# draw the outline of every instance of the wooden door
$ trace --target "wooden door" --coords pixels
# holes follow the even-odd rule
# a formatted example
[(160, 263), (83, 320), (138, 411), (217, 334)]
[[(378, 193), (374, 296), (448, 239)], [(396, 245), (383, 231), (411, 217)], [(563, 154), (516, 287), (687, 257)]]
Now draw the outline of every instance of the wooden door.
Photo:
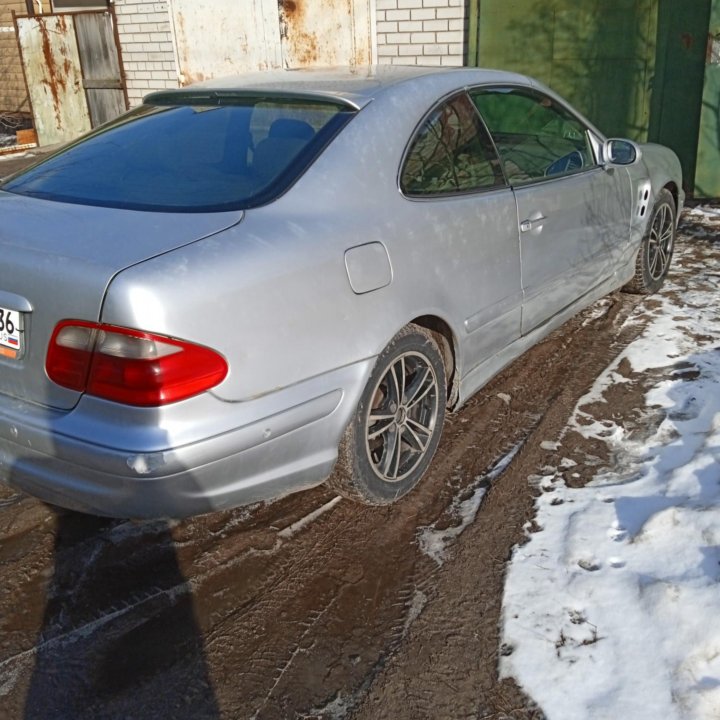
[(75, 17), (75, 26), (84, 87), (92, 125), (94, 127), (115, 118), (127, 109), (122, 73), (112, 15), (108, 12), (78, 13)]

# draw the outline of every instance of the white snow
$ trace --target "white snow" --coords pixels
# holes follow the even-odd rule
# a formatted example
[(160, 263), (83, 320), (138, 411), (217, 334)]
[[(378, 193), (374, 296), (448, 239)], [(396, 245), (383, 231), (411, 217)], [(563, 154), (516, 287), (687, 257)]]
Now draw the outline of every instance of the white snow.
[[(612, 470), (600, 469), (590, 484), (581, 489), (566, 488), (561, 473), (574, 461), (565, 457), (554, 475), (541, 477), (536, 521), (542, 529), (515, 551), (509, 569), (504, 598), (502, 643), (510, 654), (501, 658), (501, 676), (512, 676), (552, 720), (596, 720), (627, 718), (634, 720), (719, 720), (720, 711), (720, 269), (714, 257), (694, 259), (689, 244), (677, 248), (676, 264), (683, 266), (686, 285), (674, 300), (666, 292), (679, 289), (672, 281), (650, 304), (648, 328), (607, 369), (579, 404), (560, 442), (572, 431), (607, 442), (613, 458)], [(617, 372), (624, 358), (636, 372), (648, 373), (656, 382), (646, 395), (646, 417), (661, 411), (664, 417), (648, 437), (589, 413), (592, 403), (602, 402), (609, 386), (629, 380)], [(688, 216), (717, 216), (718, 210), (695, 209)], [(710, 233), (699, 231), (695, 241), (706, 244)]]
[(448, 511), (455, 524), (441, 529), (437, 529), (437, 523), (418, 529), (418, 544), (421, 551), (434, 560), (439, 567), (444, 564), (449, 546), (460, 536), (474, 520), (490, 483), (498, 477), (508, 466), (524, 442), (524, 439), (510, 449), (503, 457), (499, 459), (487, 473), (476, 477), (467, 489), (471, 491), (470, 496), (462, 499), (458, 496), (454, 497)]
[(278, 532), (278, 537), (284, 540), (290, 539), (325, 513), (330, 511), (342, 500), (342, 496), (335, 496), (334, 498), (292, 524), (286, 527)]

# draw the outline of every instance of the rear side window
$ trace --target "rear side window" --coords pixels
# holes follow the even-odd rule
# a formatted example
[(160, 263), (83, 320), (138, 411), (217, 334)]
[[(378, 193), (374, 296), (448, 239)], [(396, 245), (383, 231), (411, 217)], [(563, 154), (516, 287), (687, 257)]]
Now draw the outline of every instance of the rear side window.
[(489, 137), (474, 106), (467, 96), (463, 93), (442, 104), (432, 112), (419, 129), (409, 149), (401, 174), (401, 188), (407, 196), (431, 196), (471, 192), (505, 185), (500, 164)]
[(11, 179), (1, 186), (5, 191), (63, 202), (141, 210), (181, 212), (205, 212), (244, 209), (270, 202), (287, 189), (306, 169), (355, 112), (352, 108), (326, 101), (300, 98), (236, 97), (219, 100), (201, 96), (181, 105), (144, 105), (107, 125), (39, 165)]

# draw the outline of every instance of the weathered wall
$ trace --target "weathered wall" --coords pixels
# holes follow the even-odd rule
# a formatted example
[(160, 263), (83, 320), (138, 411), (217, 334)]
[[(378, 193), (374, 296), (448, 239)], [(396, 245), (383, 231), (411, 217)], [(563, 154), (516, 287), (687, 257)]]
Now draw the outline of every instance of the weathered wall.
[(320, 66), (346, 66), (367, 65), (371, 62), (373, 38), (371, 15), (371, 0), (280, 0), (280, 32), (283, 66), (289, 68)]
[(362, 65), (371, 63), (373, 40), (371, 0), (170, 0), (178, 57), (180, 79), (183, 84), (247, 71), (315, 66)]
[(33, 112), (33, 119), (40, 145), (50, 145), (68, 141), (91, 129), (91, 125), (80, 66), (79, 52), (76, 37), (76, 27), (73, 15), (61, 14), (18, 18), (18, 33)]
[(145, 0), (116, 0), (115, 8), (124, 69), (130, 106), (138, 105), (142, 100), (143, 96), (153, 91), (178, 86), (178, 78), (171, 26), (171, 17), (167, 0), (158, 0), (152, 3)]
[(695, 183), (695, 195), (702, 197), (720, 198), (720, 0), (713, 0), (710, 22), (702, 105), (700, 124), (700, 132)]
[(371, 60), (373, 43), (370, 0), (329, 0), (321, 4), (310, 0), (209, 0), (116, 0), (115, 7), (130, 105), (137, 105), (148, 92), (249, 70), (320, 65), (368, 64)]
[(188, 84), (214, 77), (221, 77), (244, 71), (278, 68), (282, 66), (281, 56), (278, 0), (242, 0), (242, 4), (237, 0), (170, 0), (171, 12), (177, 50), (181, 84)]
[(14, 9), (18, 13), (25, 13), (25, 5), (24, 0), (0, 0), (0, 113), (7, 112), (20, 112), (29, 113), (30, 109), (22, 69), (11, 13)]
[(377, 38), (377, 54), (379, 63), (430, 65), (463, 65), (467, 20), (464, 0), (376, 0)]

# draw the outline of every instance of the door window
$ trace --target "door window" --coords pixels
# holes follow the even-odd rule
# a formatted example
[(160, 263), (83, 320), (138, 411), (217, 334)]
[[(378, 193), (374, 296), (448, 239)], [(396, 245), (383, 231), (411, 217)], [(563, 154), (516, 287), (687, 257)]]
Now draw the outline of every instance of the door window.
[(476, 109), (466, 94), (461, 93), (433, 110), (417, 132), (411, 144), (402, 169), (400, 182), (402, 191), (409, 196), (433, 196), (471, 192), (505, 185), (499, 161), (493, 147), (492, 142), (479, 117)]
[(543, 179), (580, 172), (596, 164), (586, 126), (560, 104), (546, 96), (531, 90), (516, 88), (495, 88), (470, 91), (470, 96), (483, 118), (491, 134), (502, 160), (505, 172), (511, 184), (518, 185)]

